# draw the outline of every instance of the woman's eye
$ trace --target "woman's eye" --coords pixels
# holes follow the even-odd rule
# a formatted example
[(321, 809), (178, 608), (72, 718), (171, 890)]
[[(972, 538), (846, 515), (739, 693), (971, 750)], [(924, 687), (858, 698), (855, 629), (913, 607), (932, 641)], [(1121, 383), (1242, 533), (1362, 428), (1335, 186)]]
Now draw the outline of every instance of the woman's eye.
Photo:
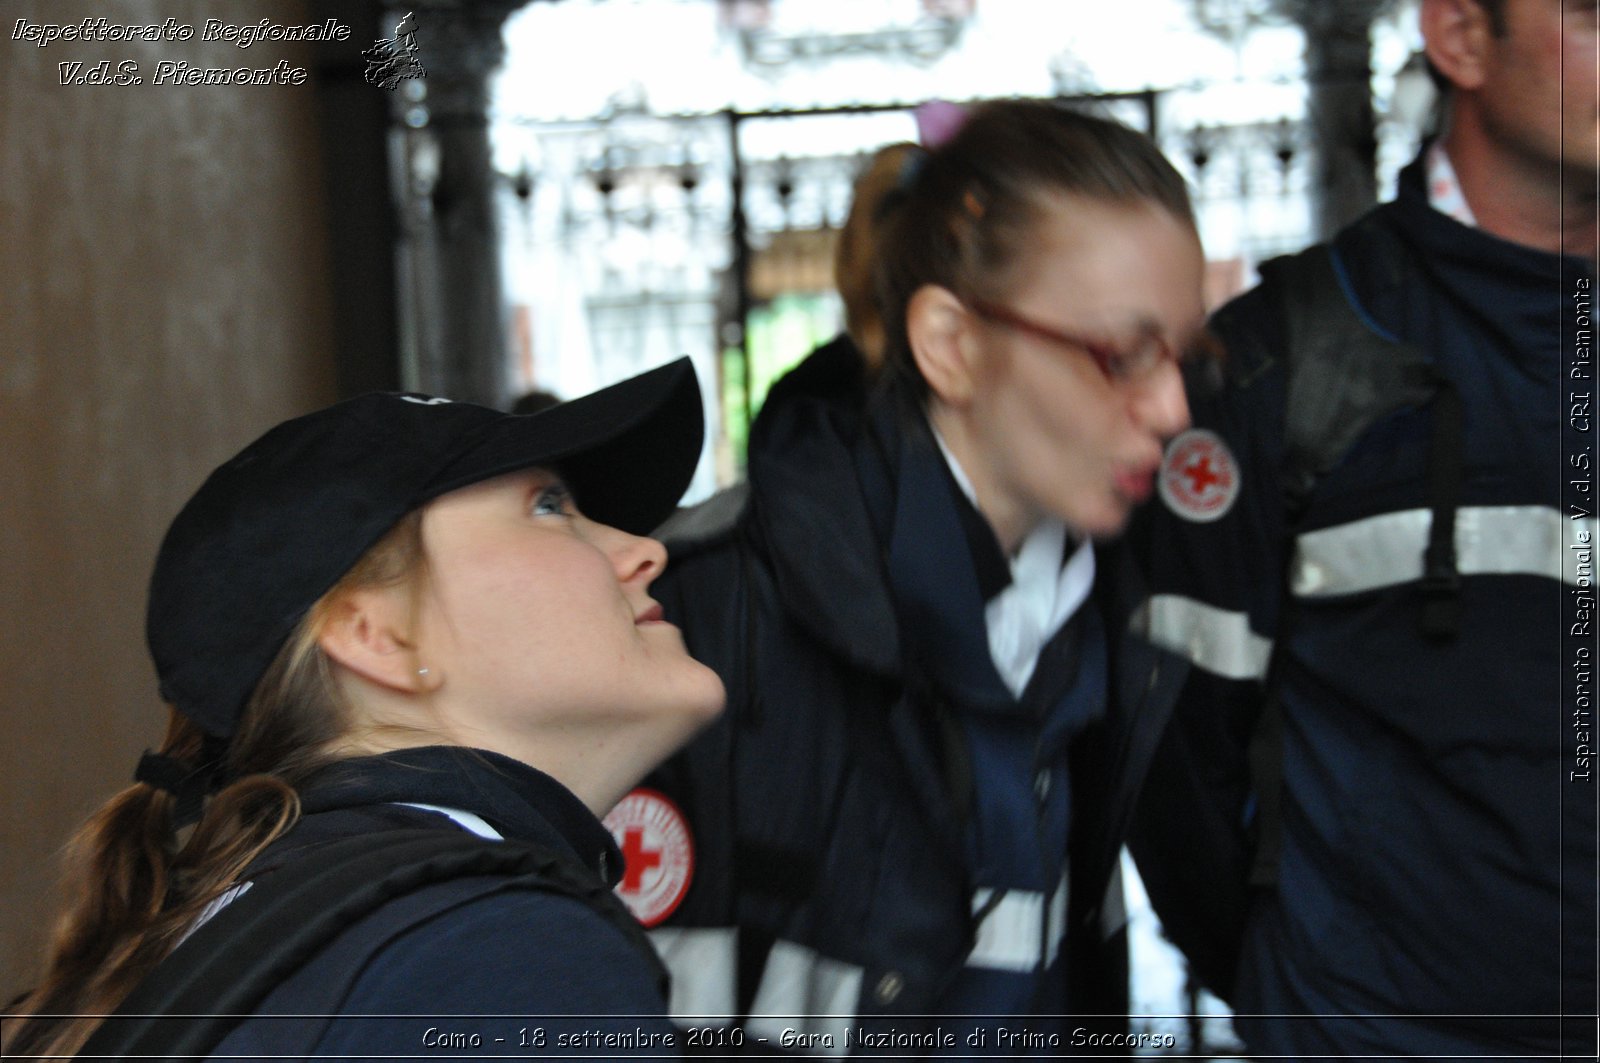
[(531, 507), (532, 514), (536, 516), (568, 516), (573, 514), (572, 496), (568, 488), (563, 484), (558, 483), (546, 487), (538, 492)]

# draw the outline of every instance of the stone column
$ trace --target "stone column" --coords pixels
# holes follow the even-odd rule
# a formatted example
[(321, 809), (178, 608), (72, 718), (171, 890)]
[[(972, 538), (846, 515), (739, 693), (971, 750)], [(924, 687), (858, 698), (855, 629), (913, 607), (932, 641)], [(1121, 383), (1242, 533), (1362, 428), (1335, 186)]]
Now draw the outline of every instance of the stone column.
[(488, 134), (489, 79), (504, 58), (503, 23), (523, 0), (415, 0), (385, 7), (385, 36), (409, 13), (424, 76), (401, 81), (393, 91), (391, 139), (401, 230), (398, 254), (400, 335), (403, 387), (462, 400), (500, 406), (511, 398), (507, 351), (507, 330), (494, 203), (495, 180)]
[(1273, 0), (1278, 11), (1298, 24), (1304, 31), (1314, 217), (1318, 239), (1325, 239), (1376, 203), (1376, 166), (1377, 140), (1371, 93), (1371, 24), (1391, 0)]

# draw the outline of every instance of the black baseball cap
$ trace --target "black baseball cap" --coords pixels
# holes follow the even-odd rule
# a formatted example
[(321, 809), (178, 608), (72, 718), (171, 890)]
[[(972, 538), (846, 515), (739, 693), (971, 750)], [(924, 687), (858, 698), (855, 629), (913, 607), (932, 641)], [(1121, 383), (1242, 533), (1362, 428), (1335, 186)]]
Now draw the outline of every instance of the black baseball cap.
[(164, 699), (215, 737), (230, 738), (257, 683), (302, 617), (385, 533), (421, 504), (461, 487), (535, 465), (558, 469), (587, 518), (644, 535), (668, 517), (692, 478), (704, 438), (700, 392), (688, 358), (526, 417), (416, 394), (369, 393), (280, 424), (214, 471), (174, 520), (160, 547), (150, 587), (146, 632)]

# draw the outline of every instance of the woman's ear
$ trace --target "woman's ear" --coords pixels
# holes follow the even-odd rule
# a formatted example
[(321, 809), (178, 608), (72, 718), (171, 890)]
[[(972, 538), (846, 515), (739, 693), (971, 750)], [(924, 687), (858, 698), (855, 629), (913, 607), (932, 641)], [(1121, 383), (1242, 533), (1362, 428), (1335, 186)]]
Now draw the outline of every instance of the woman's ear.
[(967, 309), (949, 289), (934, 285), (924, 285), (914, 293), (907, 306), (907, 336), (915, 363), (932, 393), (951, 406), (964, 406), (973, 392), (974, 365), (978, 354), (976, 338)]
[(407, 624), (413, 614), (408, 593), (404, 587), (363, 589), (346, 592), (324, 605), (324, 617), (317, 637), (318, 645), (332, 661), (375, 684), (401, 693), (426, 693), (438, 688), (440, 677), (419, 660), (415, 647), (407, 633)]

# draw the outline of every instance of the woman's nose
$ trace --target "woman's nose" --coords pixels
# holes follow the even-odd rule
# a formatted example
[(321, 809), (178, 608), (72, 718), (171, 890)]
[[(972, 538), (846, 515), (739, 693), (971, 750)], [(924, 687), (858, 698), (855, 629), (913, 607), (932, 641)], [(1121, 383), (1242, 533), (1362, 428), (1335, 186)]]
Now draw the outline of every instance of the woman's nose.
[(1131, 396), (1130, 411), (1136, 422), (1157, 436), (1168, 438), (1177, 434), (1189, 426), (1190, 417), (1181, 370), (1175, 363), (1160, 366), (1151, 377), (1143, 381)]
[(607, 549), (621, 583), (637, 582), (646, 587), (664, 570), (667, 557), (666, 549), (662, 543), (652, 538), (633, 535), (615, 528), (607, 528), (614, 539)]

